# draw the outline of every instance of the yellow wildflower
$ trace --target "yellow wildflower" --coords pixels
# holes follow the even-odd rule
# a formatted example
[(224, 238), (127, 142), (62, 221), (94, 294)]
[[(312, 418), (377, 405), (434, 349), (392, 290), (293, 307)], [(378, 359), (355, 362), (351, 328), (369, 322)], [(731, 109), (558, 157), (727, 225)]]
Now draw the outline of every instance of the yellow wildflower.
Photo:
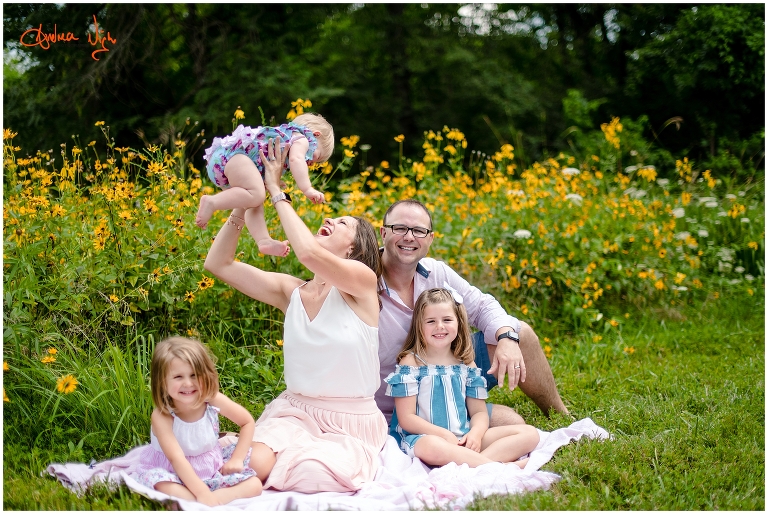
[(10, 401), (5, 392), (5, 390), (3, 387), (3, 401), (6, 402), (10, 402)]
[(404, 136), (402, 133), (394, 138), (395, 141), (400, 143), (404, 141)]
[(103, 121), (97, 121), (95, 124), (95, 126), (102, 126), (106, 123)]
[(351, 148), (355, 147), (359, 141), (360, 137), (356, 135), (352, 135), (348, 137), (342, 137), (340, 141), (341, 141), (342, 145)]
[(611, 326), (615, 327), (619, 325), (619, 322), (613, 319), (611, 319), (610, 322)]
[(663, 280), (659, 279), (654, 285), (654, 287), (658, 290), (662, 290), (666, 288), (665, 284), (664, 284)]
[(234, 113), (234, 117), (238, 120), (246, 118), (245, 117), (244, 112), (238, 107)]
[(283, 340), (279, 339), (275, 341), (278, 346), (283, 346)]
[(76, 390), (76, 388), (79, 382), (77, 380), (73, 375), (70, 374), (60, 378), (57, 382), (57, 390), (61, 393), (68, 394)]
[(55, 362), (56, 362), (56, 358), (52, 356), (47, 356), (43, 358), (42, 357), (41, 362), (45, 364), (49, 364)]
[(527, 304), (526, 306), (525, 304), (521, 306), (520, 309), (523, 314), (524, 315), (528, 315), (529, 310), (528, 309)]
[(47, 351), (49, 355), (56, 355), (57, 353), (57, 349), (52, 347), (50, 349), (49, 347), (48, 351)]
[(3, 361), (3, 371), (7, 371), (9, 370), (9, 366), (7, 362), (5, 361)]
[(110, 301), (114, 303), (118, 302), (119, 300), (119, 299), (116, 295), (112, 294), (110, 294), (109, 297)]
[(184, 301), (187, 301), (191, 303), (194, 301), (195, 296), (193, 292), (187, 291), (185, 294)]
[(748, 247), (754, 250), (757, 250), (758, 248), (758, 243), (754, 241), (752, 241), (748, 243)]
[(636, 350), (632, 347), (625, 347), (624, 349), (624, 353), (629, 354), (633, 354), (635, 351)]
[(549, 345), (545, 345), (543, 348), (546, 358), (551, 358), (552, 354), (552, 349)]
[(353, 158), (355, 155), (352, 151), (348, 149), (344, 149), (344, 153), (345, 157), (349, 158)]
[(198, 285), (199, 289), (204, 290), (210, 287), (214, 284), (214, 279), (207, 277), (204, 276), (198, 283)]
[(11, 129), (5, 128), (3, 132), (3, 140), (12, 139), (18, 134), (16, 133), (11, 131)]
[(381, 161), (380, 166), (384, 169), (389, 169), (390, 165), (388, 161)]

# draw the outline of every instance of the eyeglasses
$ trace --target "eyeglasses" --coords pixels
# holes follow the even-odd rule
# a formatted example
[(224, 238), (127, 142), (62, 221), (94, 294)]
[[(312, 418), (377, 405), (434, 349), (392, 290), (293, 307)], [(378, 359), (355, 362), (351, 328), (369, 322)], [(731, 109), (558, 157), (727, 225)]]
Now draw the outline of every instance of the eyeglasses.
[(394, 234), (399, 235), (406, 235), (410, 230), (415, 238), (424, 238), (434, 231), (429, 229), (421, 227), (409, 227), (405, 225), (401, 225), (382, 225), (386, 228), (390, 228)]

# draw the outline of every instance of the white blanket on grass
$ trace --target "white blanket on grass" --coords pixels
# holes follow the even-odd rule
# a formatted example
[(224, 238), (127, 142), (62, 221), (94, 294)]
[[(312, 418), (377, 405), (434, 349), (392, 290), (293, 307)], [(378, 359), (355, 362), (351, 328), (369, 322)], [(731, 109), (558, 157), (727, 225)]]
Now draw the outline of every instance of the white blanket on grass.
[(400, 450), (393, 438), (389, 437), (379, 457), (380, 466), (373, 481), (366, 483), (356, 493), (335, 493), (331, 492), (311, 494), (265, 490), (260, 497), (236, 500), (224, 506), (208, 507), (197, 502), (178, 499), (141, 485), (132, 476), (142, 447), (135, 448), (122, 457), (102, 462), (91, 466), (75, 463), (49, 465), (46, 470), (74, 492), (81, 492), (96, 480), (114, 484), (123, 483), (133, 491), (159, 501), (173, 500), (184, 510), (350, 510), (384, 511), (435, 508), (460, 510), (476, 498), (497, 494), (512, 494), (545, 489), (561, 478), (556, 474), (538, 470), (551, 459), (558, 448), (584, 437), (600, 440), (610, 438), (609, 434), (587, 417), (566, 427), (550, 432), (540, 431), (540, 440), (525, 469), (497, 463), (485, 464), (473, 469), (465, 465), (450, 464), (432, 470), (417, 459), (411, 459)]

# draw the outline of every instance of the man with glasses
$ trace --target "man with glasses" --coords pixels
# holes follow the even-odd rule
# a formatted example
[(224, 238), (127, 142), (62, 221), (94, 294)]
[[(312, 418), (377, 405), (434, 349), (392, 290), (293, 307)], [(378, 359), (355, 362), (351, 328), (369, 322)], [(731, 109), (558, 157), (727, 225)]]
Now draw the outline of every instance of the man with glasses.
[[(383, 271), (380, 295), (382, 306), (379, 322), (379, 346), (380, 372), (382, 379), (394, 370), (397, 358), (410, 327), (414, 304), (421, 292), (427, 289), (449, 285), (461, 295), (468, 313), (470, 324), (481, 331), (473, 335), (475, 346), (475, 363), (481, 368), (490, 388), (503, 382), (508, 375), (510, 391), (517, 386), (547, 415), (551, 409), (569, 414), (560, 397), (548, 362), (540, 346), (538, 337), (530, 326), (507, 314), (495, 298), (472, 286), (445, 263), (426, 257), (434, 236), (431, 214), (423, 204), (415, 200), (407, 199), (395, 203), (386, 211), (380, 232), (383, 243), (382, 259)], [(508, 406), (488, 404), (490, 426), (496, 426), (523, 423), (523, 418)], [(376, 402), (389, 422), (394, 406), (394, 399), (385, 395), (386, 385), (383, 381), (376, 395)]]

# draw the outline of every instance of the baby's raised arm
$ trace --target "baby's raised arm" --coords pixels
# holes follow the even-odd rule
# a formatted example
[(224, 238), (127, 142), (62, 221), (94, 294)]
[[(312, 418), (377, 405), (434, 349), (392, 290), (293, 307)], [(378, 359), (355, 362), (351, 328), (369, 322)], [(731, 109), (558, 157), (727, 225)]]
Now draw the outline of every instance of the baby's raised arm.
[(291, 144), (289, 152), (289, 167), (296, 183), (300, 190), (314, 203), (323, 203), (325, 200), (324, 194), (312, 187), (309, 175), (309, 171), (306, 159), (306, 154), (310, 145), (306, 138), (301, 137)]

